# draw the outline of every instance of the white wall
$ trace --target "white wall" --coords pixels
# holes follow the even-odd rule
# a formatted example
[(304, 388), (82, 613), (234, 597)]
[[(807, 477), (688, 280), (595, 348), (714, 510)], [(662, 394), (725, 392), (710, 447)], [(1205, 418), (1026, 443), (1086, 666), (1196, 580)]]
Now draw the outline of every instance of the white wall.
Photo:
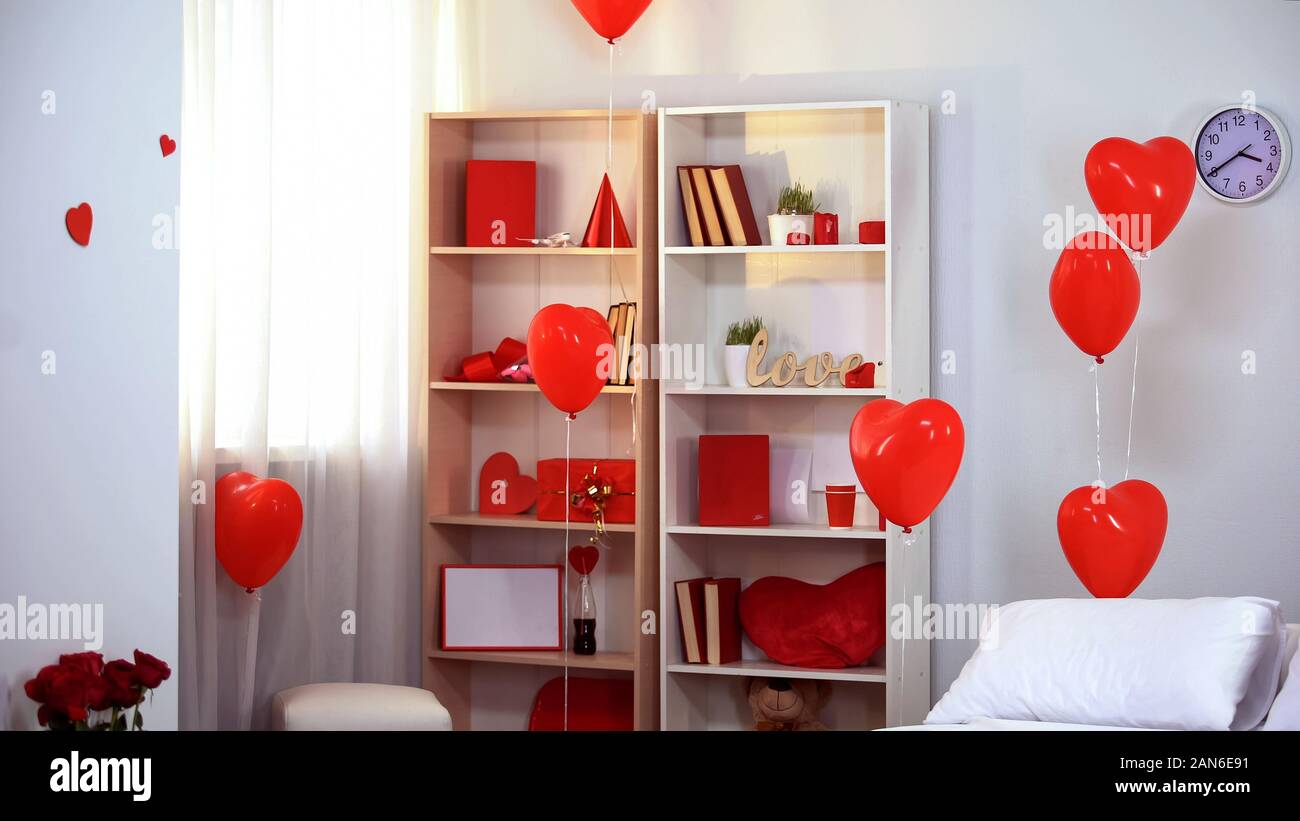
[[(1061, 556), (1055, 532), (1055, 512), (1063, 494), (1095, 477), (1093, 399), (1087, 359), (1068, 342), (1048, 310), (1047, 281), (1058, 252), (1043, 248), (1045, 214), (1091, 207), (1082, 176), (1083, 156), (1095, 141), (1114, 134), (1140, 139), (1168, 133), (1189, 140), (1203, 115), (1251, 90), (1300, 136), (1300, 2), (1189, 0), (1006, 1), (656, 0), (622, 44), (615, 90), (617, 105), (638, 106), (643, 88), (655, 91), (659, 106), (901, 97), (932, 105), (933, 390), (963, 413), (969, 438), (965, 465), (934, 523), (933, 588), (937, 602), (1005, 602), (1023, 598), (1086, 595)], [(1300, 484), (1293, 476), (1300, 450), (1294, 407), (1300, 402), (1297, 244), (1300, 180), (1292, 178), (1264, 204), (1234, 210), (1198, 190), (1180, 227), (1146, 268), (1141, 319), (1143, 343), (1134, 433), (1134, 475), (1157, 483), (1170, 503), (1170, 526), (1162, 557), (1136, 595), (1149, 598), (1250, 594), (1280, 599), (1293, 621), (1300, 621)], [(465, 108), (601, 106), (606, 100), (606, 49), (566, 0), (460, 0), (469, 17), (463, 101)], [(1114, 483), (1122, 476), (1131, 340), (1114, 355), (1103, 376), (1106, 477)], [(944, 692), (971, 650), (967, 642), (935, 644), (934, 694)], [(1243, 375), (1239, 366), (1244, 349), (1257, 351), (1258, 374)], [(941, 374), (937, 357), (945, 350), (956, 352), (957, 374)], [(956, 113), (940, 113), (944, 90), (955, 91)]]
[[(179, 196), (179, 151), (164, 160), (157, 140), (164, 131), (177, 138), (180, 118), (181, 6), (173, 1), (0, 0), (0, 338), (0, 604), (16, 605), (20, 595), (35, 603), (102, 603), (105, 657), (129, 657), (136, 647), (174, 664), (178, 660), (177, 251), (153, 248), (155, 214), (172, 215)], [(0, 640), (0, 728), (35, 728), (35, 707), (22, 692), (23, 682), (61, 653), (83, 649), (79, 641)], [(147, 729), (176, 728), (178, 687), (175, 672), (145, 708)], [(64, 229), (64, 211), (86, 200), (95, 210), (90, 246), (74, 245)], [(45, 351), (54, 352), (54, 374), (41, 373)], [(54, 92), (54, 113), (42, 113), (43, 93)]]

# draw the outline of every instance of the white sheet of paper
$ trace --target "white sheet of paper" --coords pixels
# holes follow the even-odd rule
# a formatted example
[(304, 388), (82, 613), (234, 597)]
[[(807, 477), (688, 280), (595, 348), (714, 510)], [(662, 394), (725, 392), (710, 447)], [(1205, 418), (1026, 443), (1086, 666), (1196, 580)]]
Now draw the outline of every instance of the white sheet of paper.
[(813, 491), (809, 485), (812, 460), (812, 451), (808, 449), (784, 448), (773, 448), (770, 452), (770, 519), (772, 523), (800, 524), (809, 523), (812, 519), (809, 506)]
[(480, 567), (446, 567), (443, 591), (444, 637), (443, 649), (555, 649), (561, 646), (560, 606), (562, 569), (558, 567), (482, 566)]

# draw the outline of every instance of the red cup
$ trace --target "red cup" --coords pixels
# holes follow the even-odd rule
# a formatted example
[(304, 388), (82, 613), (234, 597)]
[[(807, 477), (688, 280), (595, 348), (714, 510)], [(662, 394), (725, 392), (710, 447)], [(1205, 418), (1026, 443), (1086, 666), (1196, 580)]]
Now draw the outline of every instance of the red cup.
[(837, 530), (853, 528), (856, 502), (856, 485), (848, 484), (846, 485), (827, 485), (825, 491), (829, 528)]
[(838, 215), (831, 213), (815, 213), (814, 218), (814, 245), (835, 245), (839, 243), (838, 226)]

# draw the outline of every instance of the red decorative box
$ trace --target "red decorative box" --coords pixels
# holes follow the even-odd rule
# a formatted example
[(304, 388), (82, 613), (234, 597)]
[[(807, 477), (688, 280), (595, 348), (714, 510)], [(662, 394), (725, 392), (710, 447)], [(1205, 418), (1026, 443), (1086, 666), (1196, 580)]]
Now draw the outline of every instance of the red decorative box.
[(698, 448), (699, 524), (703, 526), (768, 526), (770, 522), (770, 462), (769, 439), (768, 435), (700, 435)]
[[(570, 495), (583, 489), (585, 477), (593, 477), (612, 487), (613, 491), (605, 503), (604, 520), (606, 524), (631, 524), (635, 522), (636, 461), (626, 459), (596, 459), (575, 457), (569, 463), (569, 479), (568, 484)], [(565, 458), (551, 458), (537, 461), (538, 498), (537, 517), (539, 521), (565, 521)], [(570, 506), (569, 520), (575, 522), (592, 522), (593, 518), (591, 505), (579, 507)]]
[(530, 247), (528, 239), (536, 236), (536, 163), (532, 161), (469, 160), (466, 164), (466, 246), (474, 247), (491, 246)]

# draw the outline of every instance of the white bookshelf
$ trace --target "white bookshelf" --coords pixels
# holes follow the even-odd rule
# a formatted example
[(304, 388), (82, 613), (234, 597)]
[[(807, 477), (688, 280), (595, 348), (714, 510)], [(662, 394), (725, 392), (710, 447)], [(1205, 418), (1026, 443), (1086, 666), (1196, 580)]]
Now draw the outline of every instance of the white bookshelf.
[[(870, 562), (885, 561), (888, 608), (909, 599), (929, 600), (929, 523), (914, 528), (916, 543), (905, 548), (898, 528), (876, 529), (877, 513), (862, 493), (854, 530), (829, 530), (822, 493), (810, 495), (811, 524), (773, 523), (769, 528), (703, 527), (698, 524), (696, 445), (700, 434), (767, 433), (773, 446), (812, 450), (811, 488), (855, 480), (847, 443), (850, 422), (863, 403), (885, 397), (907, 402), (929, 395), (929, 256), (928, 107), (895, 100), (812, 104), (671, 108), (659, 110), (659, 340), (666, 345), (701, 345), (704, 353), (702, 380), (666, 373), (659, 397), (660, 541), (660, 726), (666, 729), (743, 729), (753, 726), (741, 679), (755, 675), (832, 681), (833, 694), (822, 719), (834, 729), (863, 729), (919, 722), (929, 709), (929, 646), (923, 639), (892, 640), (862, 667), (839, 671), (786, 667), (772, 661), (745, 639), (740, 663), (716, 666), (684, 662), (674, 581), (703, 576), (740, 576), (743, 587), (764, 576), (782, 575), (821, 585)], [(764, 243), (779, 187), (798, 179), (813, 187), (823, 210), (839, 214), (839, 246), (690, 247), (676, 172), (678, 165), (740, 163)], [(765, 317), (771, 337), (769, 359), (791, 349), (803, 358), (829, 350), (838, 361), (852, 352), (887, 363), (888, 388), (848, 389), (838, 386), (737, 389), (724, 385), (722, 353), (726, 325), (754, 313)], [(886, 219), (888, 240), (882, 245), (856, 244), (859, 221)]]

